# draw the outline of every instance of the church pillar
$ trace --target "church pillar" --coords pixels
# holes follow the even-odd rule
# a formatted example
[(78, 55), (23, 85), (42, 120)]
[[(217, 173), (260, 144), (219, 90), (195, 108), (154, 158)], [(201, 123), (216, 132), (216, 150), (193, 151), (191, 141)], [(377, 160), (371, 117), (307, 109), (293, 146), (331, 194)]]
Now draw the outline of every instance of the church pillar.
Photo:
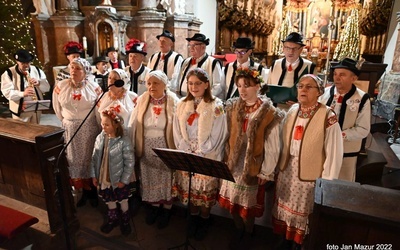
[(156, 36), (162, 33), (166, 19), (164, 13), (157, 11), (157, 0), (139, 0), (139, 6), (140, 10), (137, 13), (133, 19), (135, 23), (136, 28), (134, 33), (137, 35), (134, 37), (140, 40), (146, 42), (147, 46), (147, 50), (148, 56), (155, 52), (159, 50)]
[[(396, 42), (395, 50), (392, 63), (392, 71), (395, 72), (400, 72), (400, 60), (397, 59), (400, 58), (400, 32), (399, 33)], [(397, 12), (397, 19), (396, 19), (399, 24), (400, 22), (400, 12)], [(400, 31), (400, 29), (399, 27), (398, 31)]]
[(52, 73), (52, 66), (57, 59), (53, 57), (57, 52), (52, 50), (54, 50), (54, 46), (50, 46), (54, 38), (54, 34), (51, 23), (49, 20), (49, 16), (37, 15), (32, 16), (32, 21), (34, 28), (35, 37), (36, 45), (36, 51), (38, 59), (42, 63), (44, 72), (46, 73), (47, 78), (49, 82), (53, 84), (53, 78), (51, 77)]
[(54, 37), (49, 38), (49, 44), (51, 40), (51, 42), (57, 46), (55, 46), (56, 52), (52, 53), (55, 58), (56, 63), (53, 65), (67, 65), (68, 61), (65, 55), (63, 50), (63, 46), (69, 41), (74, 41), (82, 43), (82, 38), (84, 33), (83, 30), (83, 25), (84, 17), (80, 16), (69, 16), (55, 15), (50, 17), (50, 19), (53, 23), (53, 33)]

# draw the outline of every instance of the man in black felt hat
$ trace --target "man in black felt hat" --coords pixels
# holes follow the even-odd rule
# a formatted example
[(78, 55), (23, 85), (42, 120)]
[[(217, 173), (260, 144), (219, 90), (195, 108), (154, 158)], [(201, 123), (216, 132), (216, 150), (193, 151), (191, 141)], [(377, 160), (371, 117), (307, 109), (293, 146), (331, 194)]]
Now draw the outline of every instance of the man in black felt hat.
[(246, 37), (239, 37), (233, 44), (233, 52), (236, 54), (237, 58), (234, 62), (232, 62), (225, 66), (224, 70), (225, 78), (225, 100), (229, 99), (233, 97), (237, 97), (239, 96), (237, 88), (235, 82), (234, 83), (235, 77), (235, 73), (238, 68), (255, 68), (259, 71), (261, 76), (265, 77), (266, 71), (262, 65), (253, 61), (250, 57), (253, 51), (255, 43), (250, 38)]
[(179, 72), (181, 64), (182, 64), (183, 58), (180, 54), (172, 50), (175, 40), (175, 38), (173, 34), (167, 30), (163, 30), (161, 34), (156, 36), (160, 50), (160, 51), (153, 54), (149, 59), (147, 66), (148, 67), (153, 70), (162, 70), (168, 76), (168, 80), (172, 81), (171, 80), (175, 71)]
[(212, 86), (212, 94), (222, 99), (223, 99), (225, 95), (225, 91), (223, 81), (223, 75), (222, 66), (221, 62), (213, 57), (209, 56), (206, 52), (206, 46), (209, 45), (209, 39), (203, 34), (199, 33), (195, 33), (193, 37), (187, 38), (190, 57), (186, 58), (183, 62), (179, 72), (175, 72), (174, 75), (177, 78), (172, 80), (173, 86), (175, 86), (176, 91), (179, 96), (186, 96), (187, 92), (187, 82), (186, 76), (190, 69), (199, 68), (204, 69), (207, 73), (209, 77), (210, 82), (210, 86)]
[(344, 156), (341, 170), (339, 175), (339, 179), (351, 181), (355, 181), (356, 167), (357, 157), (362, 146), (362, 140), (367, 137), (370, 131), (371, 109), (371, 105), (368, 94), (356, 87), (354, 83), (358, 78), (360, 72), (358, 63), (352, 59), (345, 58), (336, 65), (331, 67), (333, 70), (333, 85), (325, 89), (325, 93), (319, 99), (320, 102), (329, 106), (334, 110), (337, 115), (342, 132), (344, 151)]
[(146, 83), (146, 79), (147, 75), (151, 70), (151, 69), (143, 65), (143, 61), (147, 54), (146, 43), (134, 38), (131, 38), (126, 45), (126, 51), (129, 65), (124, 69), (127, 73), (131, 83), (129, 91), (132, 91), (138, 95), (140, 95), (147, 91)]
[[(82, 44), (78, 42), (74, 41), (69, 41), (64, 45), (63, 50), (65, 55), (68, 60), (68, 63), (70, 63), (76, 58), (80, 58), (84, 50)], [(56, 79), (56, 83), (55, 85), (60, 81), (71, 78), (70, 77), (70, 73), (69, 64), (64, 68), (62, 69), (57, 73)]]
[[(283, 50), (284, 58), (279, 59), (274, 61), (270, 69), (269, 76), (266, 84), (273, 85), (279, 85), (289, 87), (293, 87), (297, 82), (300, 77), (305, 74), (317, 74), (316, 65), (310, 61), (306, 59), (301, 58), (300, 55), (305, 45), (303, 42), (303, 38), (301, 34), (296, 32), (292, 32), (282, 41), (283, 45)], [(287, 109), (294, 103), (290, 101), (285, 105), (279, 105), (280, 108)]]
[(123, 60), (118, 59), (118, 52), (116, 48), (114, 47), (108, 47), (106, 51), (106, 55), (109, 59), (108, 64), (109, 64), (108, 66), (109, 70), (116, 68), (124, 69), (125, 68), (125, 64)]
[(23, 105), (24, 101), (35, 101), (43, 99), (43, 93), (50, 91), (50, 86), (43, 71), (35, 66), (30, 66), (34, 58), (34, 55), (23, 49), (19, 49), (13, 54), (17, 64), (9, 68), (1, 75), (1, 90), (3, 94), (9, 101), (9, 108), (12, 114), (13, 119), (39, 124), (41, 112), (39, 111), (23, 111)]
[(94, 59), (93, 64), (96, 68), (96, 70), (93, 74), (95, 78), (95, 79), (99, 85), (104, 90), (102, 91), (106, 91), (107, 87), (108, 76), (110, 71), (108, 65), (109, 61), (110, 61), (108, 57), (104, 56), (99, 56)]

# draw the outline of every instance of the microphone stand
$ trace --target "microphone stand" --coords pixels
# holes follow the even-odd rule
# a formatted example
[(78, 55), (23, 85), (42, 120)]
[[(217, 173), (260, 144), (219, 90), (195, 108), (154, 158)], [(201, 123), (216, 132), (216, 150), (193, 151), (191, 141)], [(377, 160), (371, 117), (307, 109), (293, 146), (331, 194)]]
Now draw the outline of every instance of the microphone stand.
[(106, 92), (108, 92), (109, 88), (110, 87), (116, 85), (114, 84), (112, 85), (111, 85), (103, 92), (102, 93), (81, 123), (70, 139), (64, 146), (60, 152), (57, 158), (54, 171), (55, 178), (57, 190), (59, 197), (60, 209), (63, 226), (67, 249), (71, 249), (70, 235), (69, 233), (67, 219), (67, 215), (66, 215), (64, 199), (63, 200), (60, 196), (64, 194), (63, 186), (61, 184), (60, 168), (59, 166), (60, 160), (66, 149), (68, 147), (79, 131), (88, 118), (95, 108)]

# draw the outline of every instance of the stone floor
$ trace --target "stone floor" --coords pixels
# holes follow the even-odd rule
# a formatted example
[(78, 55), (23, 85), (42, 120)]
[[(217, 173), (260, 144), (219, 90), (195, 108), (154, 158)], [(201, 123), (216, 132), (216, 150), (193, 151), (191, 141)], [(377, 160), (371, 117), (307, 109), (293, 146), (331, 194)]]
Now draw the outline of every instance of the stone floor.
[[(92, 208), (89, 203), (85, 206), (77, 209), (77, 217), (79, 221), (80, 227), (75, 237), (77, 243), (71, 248), (78, 249), (168, 249), (186, 242), (186, 229), (187, 221), (183, 208), (179, 206), (173, 207), (173, 214), (170, 219), (170, 225), (164, 229), (158, 229), (156, 225), (147, 225), (145, 222), (145, 206), (141, 206), (136, 214), (131, 221), (133, 232), (126, 237), (121, 235), (119, 228), (116, 228), (108, 235), (101, 233), (99, 229), (103, 221), (106, 209), (106, 207), (102, 202), (98, 207)], [(0, 239), (0, 249), (66, 249), (65, 233), (50, 234), (46, 211), (37, 208), (1, 195), (0, 196), (0, 204), (12, 207), (23, 212), (33, 215), (39, 218), (39, 222), (10, 241), (4, 242)], [(229, 243), (234, 233), (234, 225), (232, 219), (222, 216), (212, 215), (212, 224), (209, 229), (207, 237), (202, 241), (197, 241), (193, 238), (189, 238), (189, 243), (196, 249), (229, 249)], [(245, 249), (273, 249), (273, 235), (271, 229), (260, 225), (256, 225), (252, 242), (253, 246), (249, 246)], [(176, 249), (185, 249), (182, 247)]]

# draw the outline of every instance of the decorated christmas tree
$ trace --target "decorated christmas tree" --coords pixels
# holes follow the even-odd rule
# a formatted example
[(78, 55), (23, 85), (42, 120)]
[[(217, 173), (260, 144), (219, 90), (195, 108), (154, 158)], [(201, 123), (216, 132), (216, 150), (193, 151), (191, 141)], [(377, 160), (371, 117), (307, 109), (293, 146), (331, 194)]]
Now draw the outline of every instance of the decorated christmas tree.
[[(23, 15), (24, 11), (20, 0), (0, 0), (0, 20), (1, 18), (0, 27), (0, 75), (9, 67), (15, 64), (15, 61), (13, 55), (18, 49), (26, 49), (31, 53), (35, 55), (35, 47), (29, 32), (31, 26), (30, 17), (28, 16), (26, 17)], [(38, 60), (32, 63), (38, 66)]]

